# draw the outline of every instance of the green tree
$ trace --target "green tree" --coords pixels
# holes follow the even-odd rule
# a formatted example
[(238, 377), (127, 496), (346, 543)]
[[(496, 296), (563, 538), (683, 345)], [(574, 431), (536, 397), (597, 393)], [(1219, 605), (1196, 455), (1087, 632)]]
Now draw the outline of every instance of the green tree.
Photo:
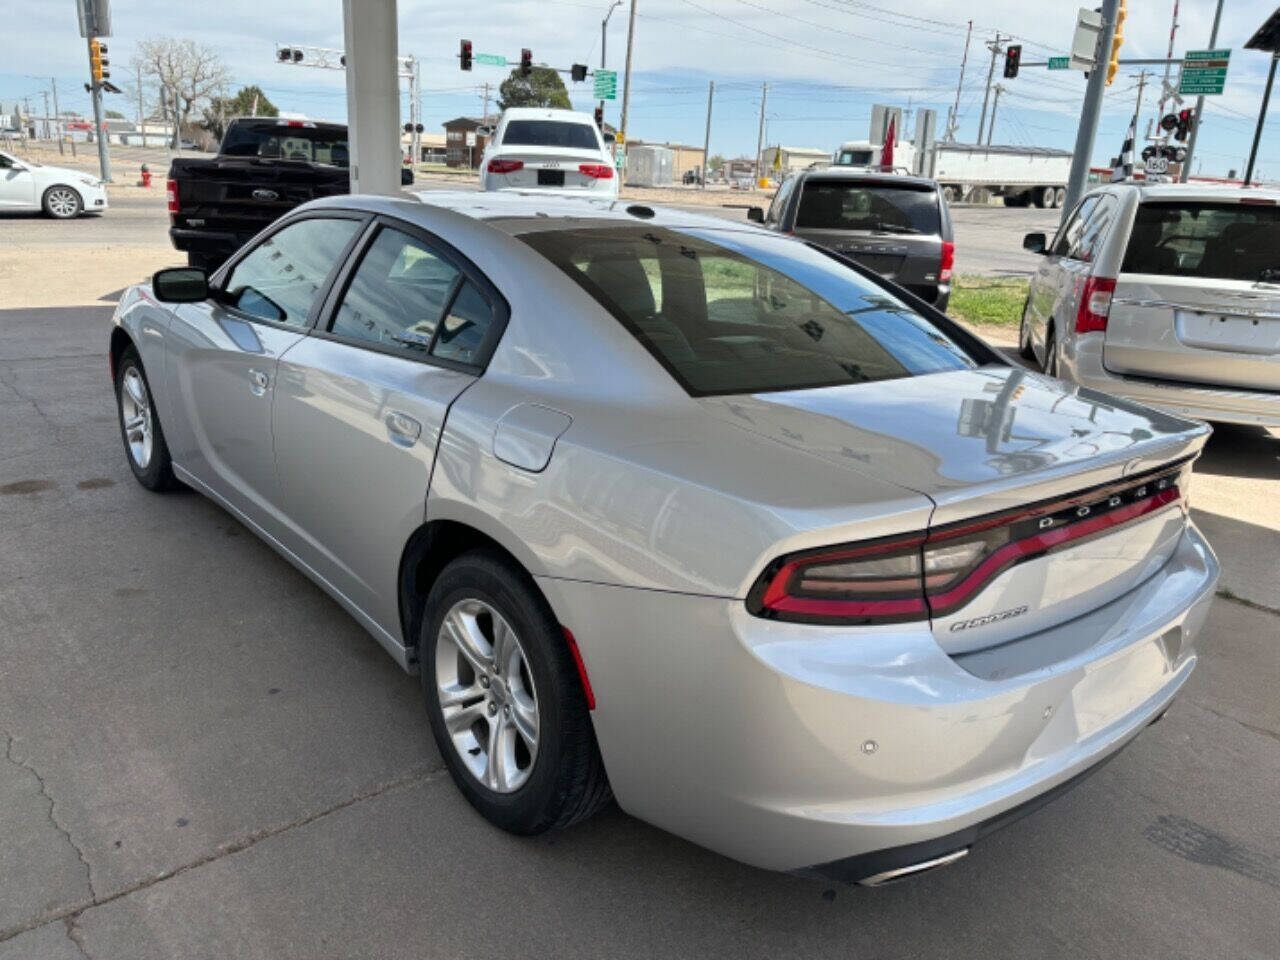
[(716, 154), (710, 157), (707, 163), (708, 170), (720, 170), (725, 166), (726, 160), (722, 155)]
[(518, 68), (513, 70), (508, 78), (502, 82), (499, 88), (498, 107), (503, 110), (513, 107), (541, 107), (571, 109), (571, 103), (565, 86), (559, 74), (553, 69), (546, 67), (534, 67), (529, 77), (522, 76)]
[(201, 126), (212, 134), (219, 141), (225, 132), (225, 127), (233, 118), (250, 116), (269, 117), (278, 117), (278, 110), (258, 85), (250, 85), (241, 88), (233, 97), (213, 97), (204, 109)]
[(119, 111), (111, 110), (105, 110), (105, 119), (125, 119), (125, 115)]

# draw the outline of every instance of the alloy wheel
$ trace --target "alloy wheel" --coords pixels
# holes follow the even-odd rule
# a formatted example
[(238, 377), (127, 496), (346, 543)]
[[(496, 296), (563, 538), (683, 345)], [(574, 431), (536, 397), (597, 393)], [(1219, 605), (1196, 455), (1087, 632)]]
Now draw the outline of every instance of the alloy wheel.
[(153, 417), (149, 395), (144, 378), (136, 367), (128, 367), (122, 376), (120, 395), (121, 418), (131, 457), (138, 468), (145, 471), (151, 461), (154, 438)]
[(537, 757), (539, 728), (538, 700), (524, 650), (515, 631), (494, 607), (477, 599), (465, 599), (455, 603), (443, 619), (436, 642), (435, 671), (437, 694), (448, 736), (468, 772), (487, 789), (502, 794), (514, 793), (527, 782)]
[(47, 194), (47, 201), (49, 209), (57, 218), (68, 218), (75, 215), (78, 210), (79, 204), (78, 196), (70, 188), (56, 187)]

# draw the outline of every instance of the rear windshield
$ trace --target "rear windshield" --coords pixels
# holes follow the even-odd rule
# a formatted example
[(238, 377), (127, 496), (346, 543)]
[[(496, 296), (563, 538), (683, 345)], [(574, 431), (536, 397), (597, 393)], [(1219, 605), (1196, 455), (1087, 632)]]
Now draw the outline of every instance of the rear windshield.
[(1122, 268), (1123, 272), (1256, 282), (1264, 279), (1280, 283), (1280, 206), (1236, 202), (1151, 202), (1141, 203), (1136, 214)]
[(252, 124), (234, 123), (228, 129), (221, 146), (221, 154), (228, 156), (292, 160), (342, 167), (349, 166), (347, 131), (281, 124), (274, 122)]
[(796, 228), (880, 231), (913, 234), (935, 234), (939, 232), (940, 216), (936, 190), (929, 188), (913, 188), (834, 181), (808, 181), (803, 187), (796, 219)]
[(765, 234), (717, 230), (616, 227), (532, 232), (519, 237), (564, 272), (618, 319), (664, 366), (692, 396), (764, 392), (858, 383), (974, 367), (978, 364), (943, 331), (849, 267), (804, 244)]
[(588, 124), (548, 120), (512, 120), (507, 125), (502, 141), (503, 146), (531, 146), (599, 150), (599, 145), (594, 128)]

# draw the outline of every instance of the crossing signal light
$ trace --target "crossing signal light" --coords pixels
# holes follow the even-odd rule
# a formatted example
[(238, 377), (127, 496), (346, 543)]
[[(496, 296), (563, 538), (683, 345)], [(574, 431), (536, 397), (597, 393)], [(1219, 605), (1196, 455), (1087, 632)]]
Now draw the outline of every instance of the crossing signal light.
[(99, 85), (111, 75), (107, 69), (109, 62), (106, 56), (109, 48), (95, 37), (90, 42), (91, 79), (94, 85)]
[(472, 41), (464, 39), (460, 41), (460, 66), (463, 71), (472, 71), (473, 53)]
[(1127, 17), (1127, 0), (1120, 0), (1117, 12), (1115, 30), (1110, 50), (1106, 76), (1106, 85), (1111, 86), (1120, 67), (1119, 58), (1119, 51), (1124, 42), (1124, 24)]
[(527, 77), (531, 75), (533, 67), (531, 49), (525, 48), (521, 50), (520, 71), (522, 76)]
[(1177, 113), (1176, 120), (1176, 125), (1174, 131), (1174, 137), (1177, 141), (1181, 142), (1186, 140), (1195, 122), (1194, 111), (1189, 108), (1184, 108)]
[(1009, 79), (1016, 78), (1019, 71), (1022, 45), (1010, 45), (1006, 50), (1003, 76)]
[(603, 130), (604, 120), (604, 110), (602, 106), (597, 105), (594, 110), (594, 119), (597, 127)]
[(571, 80), (576, 83), (585, 81), (588, 69), (586, 65), (582, 64), (573, 64), (571, 67)]

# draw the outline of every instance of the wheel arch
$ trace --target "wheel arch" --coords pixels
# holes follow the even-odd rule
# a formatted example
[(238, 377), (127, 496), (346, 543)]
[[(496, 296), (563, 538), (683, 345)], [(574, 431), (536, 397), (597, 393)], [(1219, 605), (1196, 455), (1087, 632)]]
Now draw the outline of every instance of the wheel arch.
[(110, 335), (108, 356), (109, 362), (109, 370), (113, 385), (120, 360), (125, 351), (132, 346), (137, 351), (137, 346), (128, 331), (122, 326), (118, 324), (113, 327)]
[(46, 198), (52, 190), (60, 188), (65, 188), (70, 190), (75, 193), (79, 200), (81, 213), (85, 212), (86, 208), (84, 195), (82, 191), (73, 184), (59, 181), (50, 184), (43, 189), (40, 194), (40, 200), (41, 208), (44, 208)]

